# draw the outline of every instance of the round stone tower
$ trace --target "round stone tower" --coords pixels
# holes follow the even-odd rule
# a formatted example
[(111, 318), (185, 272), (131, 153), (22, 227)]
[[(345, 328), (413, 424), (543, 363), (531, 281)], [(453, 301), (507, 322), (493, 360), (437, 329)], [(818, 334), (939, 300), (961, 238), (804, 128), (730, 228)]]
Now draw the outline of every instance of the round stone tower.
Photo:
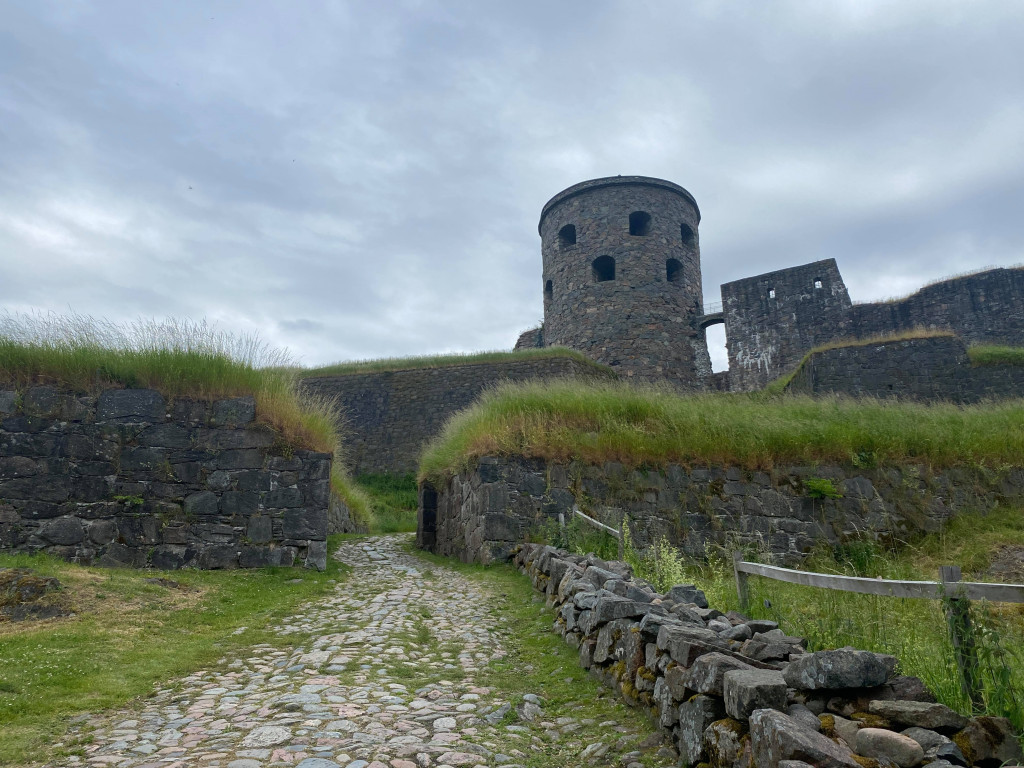
[(539, 228), (542, 240), (544, 303), (543, 345), (564, 346), (577, 350), (627, 376), (645, 380), (669, 380), (690, 388), (702, 388), (712, 372), (703, 329), (699, 325), (702, 309), (702, 286), (698, 239), (699, 209), (692, 195), (674, 183), (649, 177), (619, 176), (581, 182), (555, 195), (542, 209)]

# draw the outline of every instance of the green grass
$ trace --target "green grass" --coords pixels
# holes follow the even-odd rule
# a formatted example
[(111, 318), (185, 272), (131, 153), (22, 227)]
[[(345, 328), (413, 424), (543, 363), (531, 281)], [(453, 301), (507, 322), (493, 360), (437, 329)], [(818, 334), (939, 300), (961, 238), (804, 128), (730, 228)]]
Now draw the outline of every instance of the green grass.
[(353, 520), (367, 532), (375, 531), (377, 523), (373, 500), (367, 492), (342, 470), (340, 466), (336, 463), (332, 469), (330, 484), (332, 494), (340, 499), (347, 507)]
[(355, 481), (361, 491), (369, 500), (372, 515), (371, 532), (377, 533), (409, 532), (417, 530), (418, 491), (415, 477), (412, 473), (405, 475), (383, 474), (366, 474), (358, 476)]
[(267, 346), (255, 336), (238, 336), (218, 330), (205, 322), (140, 320), (129, 324), (117, 324), (81, 315), (29, 314), (0, 313), (0, 384), (22, 389), (37, 384), (53, 385), (83, 393), (95, 393), (109, 386), (156, 389), (170, 399), (183, 397), (206, 400), (251, 394), (255, 398), (258, 420), (275, 428), (285, 442), (295, 447), (331, 452), (337, 450), (337, 426), (334, 404), (319, 396), (298, 391), (296, 375), (286, 354)]
[(965, 407), (943, 404), (928, 405), (877, 400), (750, 394), (712, 394), (681, 396), (665, 390), (614, 383), (595, 384), (559, 381), (505, 385), (485, 393), (474, 406), (454, 416), (422, 455), (420, 477), (438, 482), (486, 455), (521, 456), (559, 462), (577, 460), (595, 465), (614, 460), (631, 467), (664, 465), (669, 463), (738, 466), (749, 469), (769, 469), (777, 464), (848, 463), (856, 456), (870, 455), (879, 464), (922, 463), (938, 467), (961, 465), (1016, 466), (1024, 454), (1024, 400)]
[(968, 348), (968, 354), (973, 365), (978, 366), (1024, 366), (1024, 347), (1016, 347), (989, 345), (979, 345)]
[[(281, 568), (256, 570), (159, 572), (92, 568), (74, 565), (43, 555), (0, 556), (0, 567), (29, 567), (44, 575), (60, 578), (78, 615), (70, 619), (20, 624), (0, 624), (0, 765), (16, 765), (37, 760), (41, 755), (75, 754), (79, 747), (63, 741), (69, 719), (76, 714), (120, 706), (151, 691), (155, 685), (213, 665), (233, 651), (261, 643), (283, 646), (296, 643), (298, 635), (278, 636), (270, 628), (304, 602), (329, 593), (343, 573), (338, 562), (329, 556), (326, 573)], [(182, 591), (145, 583), (146, 579), (160, 576), (171, 579), (188, 588)], [(332, 538), (330, 550), (336, 549), (338, 539)], [(299, 577), (302, 583), (287, 583)]]
[(301, 369), (297, 372), (303, 377), (335, 376), (434, 368), (465, 365), (518, 362), (540, 359), (563, 358), (570, 359), (613, 377), (612, 370), (591, 360), (577, 351), (559, 347), (522, 350), (513, 352), (505, 351), (494, 351), (464, 354), (432, 355), (401, 358), (385, 358), (361, 361), (343, 362), (311, 369)]

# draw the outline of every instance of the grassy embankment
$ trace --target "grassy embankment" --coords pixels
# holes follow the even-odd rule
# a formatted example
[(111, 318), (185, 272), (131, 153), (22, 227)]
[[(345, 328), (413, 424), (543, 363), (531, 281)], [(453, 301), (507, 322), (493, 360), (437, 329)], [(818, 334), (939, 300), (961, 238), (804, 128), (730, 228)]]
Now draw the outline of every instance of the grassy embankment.
[(561, 347), (550, 347), (515, 351), (496, 351), (462, 354), (433, 355), (398, 358), (386, 358), (338, 363), (311, 369), (298, 369), (298, 374), (303, 377), (336, 376), (423, 369), (431, 369), (463, 365), (505, 363), (558, 358), (566, 358), (613, 376), (612, 370), (591, 360), (577, 351)]
[[(816, 399), (768, 394), (679, 396), (653, 388), (556, 382), (505, 386), (486, 394), (476, 406), (454, 417), (424, 454), (419, 476), (439, 482), (485, 455), (505, 455), (599, 464), (615, 460), (629, 467), (713, 464), (766, 470), (776, 465), (829, 463), (871, 465), (923, 464), (937, 468), (961, 465), (1001, 468), (1020, 465), (1024, 454), (1024, 400), (965, 407), (836, 398)], [(823, 591), (752, 578), (754, 615), (780, 619), (787, 632), (806, 635), (817, 648), (850, 645), (899, 655), (907, 673), (922, 676), (945, 702), (964, 711), (968, 707), (960, 688), (939, 602), (895, 600)], [(852, 542), (837, 551), (818, 553), (805, 568), (894, 578), (935, 579), (938, 564), (958, 564), (971, 574), (983, 569), (993, 546), (1024, 547), (1024, 513), (1019, 509), (1002, 509), (983, 518), (962, 518), (903, 553), (882, 552), (872, 543)], [(1024, 625), (1021, 609), (975, 605), (988, 712), (1009, 715), (1022, 727), (1024, 715), (1015, 694), (1024, 684), (1024, 663), (1017, 650), (1024, 645)], [(711, 552), (708, 564), (684, 563), (672, 548), (662, 545), (656, 553), (630, 554), (644, 575), (664, 586), (693, 579), (707, 590), (713, 605), (723, 610), (737, 607), (731, 568), (724, 557)], [(601, 548), (600, 537), (572, 529), (560, 542), (581, 549)], [(607, 546), (605, 556), (614, 556), (615, 549)]]
[(1019, 464), (1024, 456), (1024, 400), (969, 407), (899, 403), (889, 401), (799, 397), (764, 394), (708, 394), (682, 397), (663, 390), (614, 383), (590, 384), (564, 381), (505, 385), (485, 393), (475, 406), (454, 416), (423, 454), (420, 477), (438, 479), (469, 466), (474, 459), (486, 455), (515, 455), (558, 461), (580, 460), (587, 463), (620, 462), (628, 466), (660, 466), (668, 463), (731, 465), (761, 470), (782, 464), (848, 463), (855, 457), (876, 464), (920, 463), (940, 467), (962, 464), (998, 466)]
[[(145, 583), (155, 572), (115, 571), (69, 565), (44, 556), (0, 556), (0, 567), (28, 567), (60, 579), (76, 615), (70, 619), (0, 625), (0, 763), (16, 764), (60, 750), (74, 752), (75, 745), (58, 746), (68, 718), (76, 713), (121, 704), (148, 691), (157, 683), (212, 663), (232, 649), (260, 642), (285, 643), (270, 631), (273, 623), (304, 601), (328, 592), (339, 571), (331, 559), (326, 574), (286, 569), (225, 572), (179, 572), (165, 574), (184, 587), (178, 590)], [(84, 317), (0, 315), (0, 384), (20, 389), (37, 384), (54, 385), (81, 393), (95, 393), (108, 386), (150, 387), (170, 398), (213, 399), (245, 395), (255, 397), (257, 420), (275, 430), (281, 450), (302, 448), (339, 454), (339, 440), (332, 403), (300, 393), (286, 357), (252, 338), (219, 333), (204, 323), (142, 321), (125, 327)], [(331, 483), (339, 493), (362, 493), (338, 470)], [(301, 584), (287, 583), (300, 576)]]

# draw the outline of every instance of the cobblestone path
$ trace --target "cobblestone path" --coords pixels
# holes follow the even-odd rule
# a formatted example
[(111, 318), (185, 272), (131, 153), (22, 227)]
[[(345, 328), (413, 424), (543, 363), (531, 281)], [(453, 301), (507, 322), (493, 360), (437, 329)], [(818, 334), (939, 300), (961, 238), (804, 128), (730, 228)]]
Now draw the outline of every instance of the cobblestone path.
[[(307, 768), (441, 768), (448, 766), (590, 765), (607, 761), (639, 767), (639, 753), (630, 753), (643, 734), (618, 722), (559, 717), (553, 722), (545, 719), (543, 693), (513, 698), (479, 684), (485, 667), (504, 656), (501, 624), (486, 610), (490, 600), (479, 584), (449, 568), (428, 566), (402, 549), (404, 538), (391, 536), (345, 542), (335, 556), (354, 569), (331, 596), (275, 629), (283, 635), (302, 633), (303, 644), (289, 651), (256, 645), (244, 658), (224, 659), (216, 670), (196, 673), (156, 692), (139, 711), (89, 717), (76, 727), (93, 735), (84, 757), (67, 758), (52, 765), (131, 768), (262, 768), (272, 766)], [(538, 754), (554, 744), (566, 759), (545, 763)]]

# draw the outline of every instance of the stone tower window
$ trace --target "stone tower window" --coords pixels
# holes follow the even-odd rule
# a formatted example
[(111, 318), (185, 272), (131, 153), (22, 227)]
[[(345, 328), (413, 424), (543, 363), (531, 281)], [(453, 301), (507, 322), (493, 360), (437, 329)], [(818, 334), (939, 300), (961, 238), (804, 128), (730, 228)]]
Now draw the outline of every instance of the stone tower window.
[(695, 242), (695, 234), (692, 228), (687, 223), (681, 223), (681, 239), (683, 244), (688, 247), (694, 246)]
[(643, 211), (637, 211), (630, 214), (629, 219), (629, 233), (633, 236), (645, 236), (649, 235), (651, 231), (652, 219), (651, 215)]
[(544, 300), (549, 301), (553, 298), (553, 281), (549, 279), (545, 282), (544, 287)]
[(823, 283), (821, 279), (817, 277), (814, 281), (814, 288), (816, 289), (820, 289), (823, 287)]
[(577, 241), (576, 229), (574, 225), (568, 224), (561, 228), (558, 233), (558, 238), (560, 247), (565, 247), (575, 245)]
[(596, 258), (592, 263), (592, 273), (594, 282), (602, 282), (615, 280), (615, 259), (606, 255)]
[(775, 299), (776, 297), (776, 293), (775, 289), (770, 289), (769, 292), (769, 298), (771, 299)]
[(683, 276), (683, 268), (682, 263), (677, 259), (671, 258), (666, 261), (666, 276), (669, 283), (682, 282)]

